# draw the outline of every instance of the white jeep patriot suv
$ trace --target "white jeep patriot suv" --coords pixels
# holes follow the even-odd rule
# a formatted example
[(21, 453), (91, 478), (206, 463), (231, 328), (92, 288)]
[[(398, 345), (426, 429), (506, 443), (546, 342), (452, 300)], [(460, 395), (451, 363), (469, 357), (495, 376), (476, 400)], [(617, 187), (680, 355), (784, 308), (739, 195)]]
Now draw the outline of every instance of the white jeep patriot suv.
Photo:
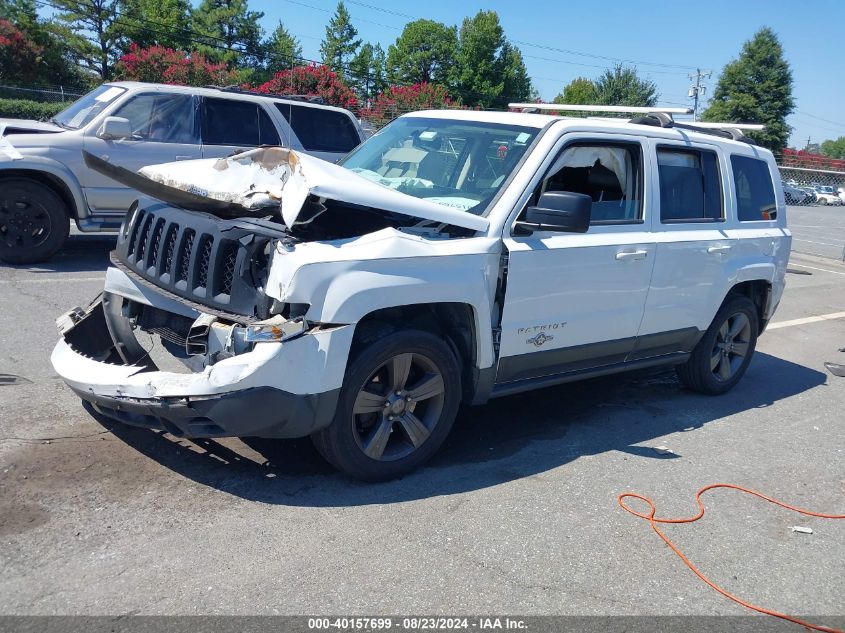
[(249, 93), (231, 89), (203, 88), (132, 82), (114, 82), (102, 85), (69, 106), (49, 122), (0, 119), (0, 261), (17, 264), (45, 261), (59, 250), (67, 237), (72, 219), (82, 232), (116, 230), (138, 193), (86, 167), (82, 159), (83, 150), (130, 169), (174, 161), (223, 156), (262, 145), (284, 145), (334, 162), (364, 140), (362, 128), (351, 112), (303, 98)]
[(147, 194), (133, 206), (120, 232), (102, 296), (86, 309), (76, 308), (57, 320), (62, 335), (51, 357), (56, 371), (95, 410), (116, 420), (185, 437), (252, 436), (287, 438), (310, 435), (320, 453), (334, 466), (355, 477), (372, 480), (396, 477), (422, 464), (442, 446), (461, 403), (478, 404), (497, 397), (579, 379), (650, 366), (674, 365), (685, 386), (706, 394), (720, 394), (734, 387), (748, 368), (757, 341), (781, 299), (791, 240), (777, 166), (771, 153), (746, 141), (737, 130), (697, 130), (662, 113), (615, 121), (512, 112), (426, 111), (400, 116), (336, 165), (283, 148), (260, 149), (235, 157), (186, 165), (184, 176), (165, 166), (135, 174), (88, 156), (89, 166)]

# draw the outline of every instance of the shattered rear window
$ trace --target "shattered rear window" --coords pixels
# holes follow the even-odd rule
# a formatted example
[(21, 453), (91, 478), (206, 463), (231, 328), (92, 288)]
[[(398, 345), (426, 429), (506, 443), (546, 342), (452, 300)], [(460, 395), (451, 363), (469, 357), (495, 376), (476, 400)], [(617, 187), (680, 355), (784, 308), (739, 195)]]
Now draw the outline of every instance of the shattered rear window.
[(454, 120), (405, 117), (392, 122), (342, 160), (340, 164), (363, 177), (406, 194), (455, 209), (482, 216), (540, 130), (532, 127)]

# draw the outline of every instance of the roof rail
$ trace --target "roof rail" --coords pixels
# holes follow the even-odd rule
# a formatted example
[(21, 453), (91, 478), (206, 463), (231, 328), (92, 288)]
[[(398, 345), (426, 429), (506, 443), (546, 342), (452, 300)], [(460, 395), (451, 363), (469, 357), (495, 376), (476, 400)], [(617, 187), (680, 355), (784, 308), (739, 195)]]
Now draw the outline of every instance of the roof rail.
[[(509, 108), (520, 109), (524, 112), (551, 111), (572, 111), (610, 113), (627, 113), (643, 115), (629, 119), (628, 123), (668, 128), (684, 129), (744, 142), (754, 144), (753, 140), (745, 135), (742, 131), (759, 131), (765, 129), (765, 125), (759, 124), (720, 122), (678, 121), (673, 119), (672, 114), (693, 114), (693, 109), (687, 108), (641, 107), (585, 104), (510, 103)], [(618, 121), (618, 119), (610, 119), (599, 117), (590, 117), (594, 120), (605, 120)]]
[(748, 124), (690, 121), (676, 121), (660, 113), (651, 113), (651, 114), (631, 119), (630, 123), (635, 124), (648, 125), (666, 128), (684, 129), (726, 138), (751, 144), (755, 144), (754, 140), (746, 136), (742, 131), (758, 131), (766, 128), (761, 124)]
[(558, 111), (599, 112), (642, 114), (661, 113), (670, 114), (693, 114), (692, 108), (668, 108), (656, 106), (651, 107), (631, 106), (606, 105), (588, 104), (565, 104), (531, 103), (509, 103), (508, 107), (514, 109), (521, 109), (525, 111), (535, 110)]
[(224, 92), (275, 98), (281, 98), (291, 100), (320, 104), (325, 104), (325, 100), (320, 96), (300, 95), (296, 94), (274, 93), (266, 93), (243, 89), (236, 85), (226, 86), (206, 85), (205, 88), (215, 89)]

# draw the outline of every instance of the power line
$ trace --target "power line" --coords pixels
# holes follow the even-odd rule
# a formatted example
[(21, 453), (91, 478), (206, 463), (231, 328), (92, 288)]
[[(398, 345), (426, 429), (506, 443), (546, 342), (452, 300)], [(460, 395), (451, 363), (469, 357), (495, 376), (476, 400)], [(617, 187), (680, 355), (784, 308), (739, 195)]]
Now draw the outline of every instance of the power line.
[(801, 115), (829, 123), (838, 126), (845, 128), (845, 123), (834, 121), (824, 118), (805, 112), (796, 109), (796, 113), (801, 114)]
[[(513, 43), (536, 48), (578, 56), (593, 58), (639, 65), (681, 69), (686, 70), (694, 69), (695, 67), (687, 65), (660, 63), (643, 61), (603, 55), (570, 49), (565, 49), (521, 40), (511, 39)], [(396, 16), (416, 20), (420, 17), (380, 7), (357, 0), (347, 0), (349, 3)], [(289, 2), (293, 2), (293, 0), (285, 0)]]

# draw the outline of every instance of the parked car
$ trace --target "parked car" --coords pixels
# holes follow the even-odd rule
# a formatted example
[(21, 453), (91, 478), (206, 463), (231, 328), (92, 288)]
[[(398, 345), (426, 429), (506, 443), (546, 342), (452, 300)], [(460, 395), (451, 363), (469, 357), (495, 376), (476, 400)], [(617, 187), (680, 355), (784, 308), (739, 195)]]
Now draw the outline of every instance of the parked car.
[(219, 157), (261, 145), (283, 145), (332, 161), (339, 159), (364, 140), (363, 131), (351, 112), (301, 98), (284, 98), (229, 90), (115, 81), (98, 87), (48, 122), (0, 119), (0, 260), (11, 263), (31, 263), (47, 260), (60, 249), (67, 236), (71, 219), (83, 231), (116, 230), (137, 193), (86, 167), (81, 157), (84, 150), (136, 171), (146, 165), (208, 157)]
[(816, 186), (815, 191), (816, 197), (818, 204), (839, 206), (842, 202), (839, 197), (835, 189), (831, 186)]
[(845, 205), (845, 188), (841, 187), (840, 186), (837, 190), (837, 194), (842, 204)]
[[(59, 317), (61, 337), (51, 356), (56, 373), (99, 413), (122, 422), (189, 437), (254, 436), (281, 438), (311, 436), (318, 450), (334, 467), (368, 481), (396, 477), (421, 465), (437, 451), (451, 429), (458, 407), (542, 387), (644, 367), (675, 366), (685, 386), (706, 394), (723, 394), (736, 385), (748, 367), (759, 335), (770, 321), (781, 299), (791, 242), (778, 167), (770, 151), (719, 135), (640, 122), (575, 119), (525, 113), (441, 110), (404, 114), (335, 165), (282, 148), (260, 149), (224, 160), (147, 168), (140, 175), (87, 155), (90, 166), (145, 193), (124, 222), (101, 299)], [(184, 358), (188, 372), (160, 371), (156, 352), (168, 363)]]
[(818, 200), (817, 198), (817, 194), (814, 188), (809, 186), (799, 187), (803, 191), (807, 194), (807, 198), (805, 200), (805, 204), (816, 204)]
[(787, 204), (796, 205), (806, 204), (809, 194), (805, 191), (797, 187), (784, 182), (782, 186), (785, 198)]

